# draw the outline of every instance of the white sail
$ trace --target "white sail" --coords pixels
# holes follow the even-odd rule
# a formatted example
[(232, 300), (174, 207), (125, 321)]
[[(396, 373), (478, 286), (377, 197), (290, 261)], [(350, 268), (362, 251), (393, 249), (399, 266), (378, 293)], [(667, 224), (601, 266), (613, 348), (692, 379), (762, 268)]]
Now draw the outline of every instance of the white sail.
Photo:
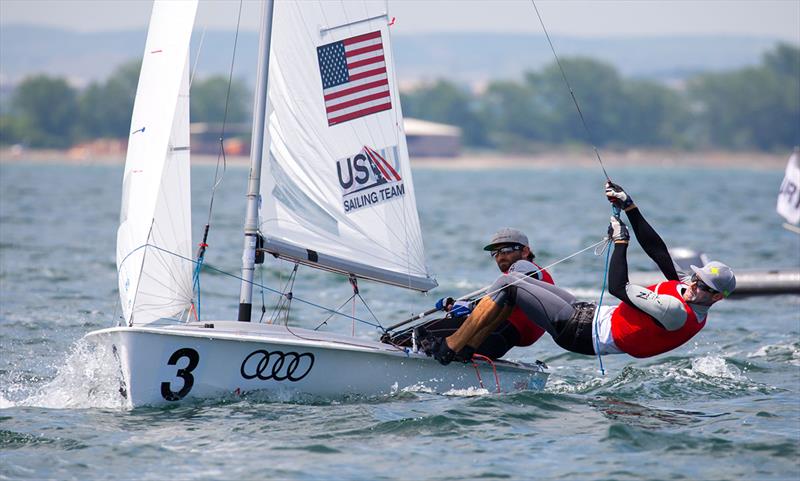
[(119, 276), (119, 289), (124, 319), (127, 324), (148, 324), (161, 318), (178, 315), (189, 306), (192, 298), (192, 262), (190, 195), (189, 135), (189, 48), (197, 1), (182, 1), (158, 0), (154, 3), (132, 117), (124, 177), (120, 224), (117, 236), (117, 264)]
[(348, 2), (306, 1), (302, 2), (276, 2), (270, 62), (268, 132), (268, 156), (265, 151), (261, 185), (260, 227), (267, 251), (318, 267), (418, 290), (429, 290), (437, 285), (427, 270), (394, 70), (387, 15), (383, 1), (358, 4)]
[(797, 148), (788, 161), (785, 172), (785, 176), (782, 182), (778, 196), (776, 210), (783, 217), (791, 224), (797, 225), (800, 221), (800, 158)]

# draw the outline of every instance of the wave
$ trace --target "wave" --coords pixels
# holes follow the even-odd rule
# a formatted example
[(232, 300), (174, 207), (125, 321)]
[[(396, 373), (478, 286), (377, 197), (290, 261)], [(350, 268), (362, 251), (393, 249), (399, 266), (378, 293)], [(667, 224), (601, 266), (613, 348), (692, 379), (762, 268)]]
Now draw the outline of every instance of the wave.
[(51, 379), (42, 379), (21, 374), (8, 376), (14, 380), (9, 387), (0, 394), (0, 410), (16, 407), (37, 407), (55, 409), (81, 409), (86, 408), (125, 409), (124, 398), (120, 394), (122, 376), (119, 370), (119, 364), (108, 347), (81, 339), (75, 343), (61, 364), (47, 366), (56, 373)]
[(547, 392), (571, 394), (589, 394), (601, 396), (609, 395), (619, 399), (635, 400), (650, 399), (665, 399), (676, 400), (695, 399), (700, 396), (707, 398), (729, 398), (755, 392), (762, 393), (774, 392), (775, 388), (753, 381), (737, 366), (737, 362), (717, 355), (708, 355), (692, 358), (663, 358), (658, 364), (644, 365), (627, 365), (614, 377), (600, 377), (579, 372), (556, 379), (552, 375), (547, 388)]
[(763, 346), (754, 352), (747, 354), (747, 357), (751, 359), (756, 358), (763, 358), (766, 362), (787, 363), (796, 366), (800, 366), (800, 341), (788, 342), (785, 342)]

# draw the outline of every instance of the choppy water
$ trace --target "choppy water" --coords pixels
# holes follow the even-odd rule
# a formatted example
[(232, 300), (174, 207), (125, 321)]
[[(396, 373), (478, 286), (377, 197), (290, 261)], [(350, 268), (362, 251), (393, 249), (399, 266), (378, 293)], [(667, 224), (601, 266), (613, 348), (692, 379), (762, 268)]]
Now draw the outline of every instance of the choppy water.
[[(109, 355), (86, 346), (80, 339), (91, 330), (109, 326), (118, 315), (114, 253), (122, 168), (118, 167), (0, 165), (0, 479), (498, 479), (798, 479), (800, 475), (800, 297), (792, 296), (729, 300), (714, 307), (707, 328), (688, 345), (651, 360), (606, 356), (606, 376), (599, 375), (596, 359), (562, 352), (549, 338), (510, 354), (514, 359), (547, 361), (553, 371), (546, 391), (498, 395), (479, 391), (450, 396), (404, 391), (388, 398), (302, 404), (273, 402), (255, 397), (217, 400), (163, 408), (121, 409), (115, 367)], [(540, 262), (548, 264), (593, 243), (604, 234), (608, 212), (598, 171), (566, 168), (476, 171), (416, 169), (415, 176), (428, 259), (442, 286), (429, 297), (365, 283), (361, 290), (384, 325), (430, 306), (438, 296), (468, 292), (489, 282), (497, 272), (492, 260), (480, 250), (486, 238), (499, 227), (512, 224), (529, 232)], [(632, 193), (645, 214), (670, 245), (697, 247), (737, 268), (800, 266), (800, 239), (781, 228), (773, 206), (782, 171), (669, 168), (615, 168), (609, 173)], [(208, 263), (233, 273), (238, 270), (246, 168), (230, 168), (216, 201)], [(552, 268), (556, 281), (590, 300), (599, 296), (604, 260), (588, 252)], [(302, 268), (294, 293), (334, 307), (350, 295), (347, 281)], [(203, 277), (203, 318), (235, 316), (239, 284), (208, 272)], [(194, 168), (196, 235), (205, 221), (213, 167)], [(276, 288), (284, 281), (290, 266), (276, 262), (262, 279)], [(653, 268), (639, 249), (631, 249), (632, 270)], [(296, 313), (311, 326), (320, 316), (299, 304)], [(350, 322), (332, 320), (327, 328), (348, 333)], [(360, 336), (373, 335), (368, 327), (357, 327)]]

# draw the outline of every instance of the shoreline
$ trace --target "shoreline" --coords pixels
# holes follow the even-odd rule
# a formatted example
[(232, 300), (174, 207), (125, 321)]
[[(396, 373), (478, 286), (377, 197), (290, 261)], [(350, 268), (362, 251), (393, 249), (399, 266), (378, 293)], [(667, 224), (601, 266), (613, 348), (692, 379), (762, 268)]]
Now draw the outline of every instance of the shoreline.
[[(600, 155), (605, 166), (624, 167), (676, 167), (778, 169), (784, 168), (791, 153), (735, 152), (718, 150), (702, 151), (684, 151), (631, 149), (623, 151), (601, 151)], [(532, 154), (505, 154), (501, 152), (466, 152), (456, 157), (412, 157), (412, 167), (442, 169), (469, 169), (480, 170), (500, 168), (514, 169), (521, 168), (566, 168), (573, 167), (596, 168), (598, 160), (593, 150), (555, 150)], [(0, 164), (58, 164), (81, 165), (124, 165), (125, 153), (99, 155), (71, 155), (67, 150), (22, 150), (3, 147), (0, 151)], [(214, 165), (217, 161), (217, 155), (195, 154), (191, 157), (193, 165)], [(228, 165), (247, 165), (249, 157), (227, 155)]]

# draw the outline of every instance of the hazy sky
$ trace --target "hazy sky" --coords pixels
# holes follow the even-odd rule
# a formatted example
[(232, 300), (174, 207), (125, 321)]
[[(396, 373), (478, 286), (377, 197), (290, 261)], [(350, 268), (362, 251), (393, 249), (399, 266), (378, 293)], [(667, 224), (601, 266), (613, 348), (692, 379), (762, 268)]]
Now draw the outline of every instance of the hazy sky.
[[(574, 36), (611, 36), (692, 34), (701, 35), (750, 35), (776, 37), (800, 44), (800, 0), (723, 0), (701, 1), (679, 0), (599, 0), (591, 1), (569, 0), (538, 0), (537, 4), (550, 33)], [(448, 31), (541, 32), (530, 0), (390, 0), (390, 13), (396, 17), (395, 33)], [(21, 23), (56, 26), (81, 31), (97, 31), (146, 28), (152, 2), (147, 0), (0, 0), (0, 24)], [(211, 29), (232, 29), (235, 25), (238, 0), (202, 0), (197, 25)], [(258, 25), (259, 9), (257, 0), (244, 0), (243, 28), (254, 31)]]

